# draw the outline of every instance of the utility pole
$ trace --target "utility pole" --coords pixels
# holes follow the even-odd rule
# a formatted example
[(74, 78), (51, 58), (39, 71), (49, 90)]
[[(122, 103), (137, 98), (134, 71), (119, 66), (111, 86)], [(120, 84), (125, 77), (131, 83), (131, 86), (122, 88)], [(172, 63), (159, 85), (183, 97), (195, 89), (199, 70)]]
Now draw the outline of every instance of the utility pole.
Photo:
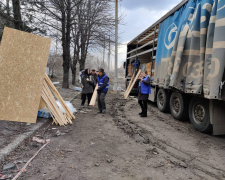
[(104, 43), (103, 56), (103, 68), (105, 68), (105, 34), (104, 36)]
[(110, 72), (110, 58), (111, 48), (110, 39), (111, 41), (110, 36), (109, 34), (109, 44), (108, 57), (108, 75)]
[(117, 95), (118, 79), (118, 64), (117, 66), (118, 62), (118, 0), (114, 0), (116, 1), (115, 6), (115, 65), (114, 80), (114, 91)]

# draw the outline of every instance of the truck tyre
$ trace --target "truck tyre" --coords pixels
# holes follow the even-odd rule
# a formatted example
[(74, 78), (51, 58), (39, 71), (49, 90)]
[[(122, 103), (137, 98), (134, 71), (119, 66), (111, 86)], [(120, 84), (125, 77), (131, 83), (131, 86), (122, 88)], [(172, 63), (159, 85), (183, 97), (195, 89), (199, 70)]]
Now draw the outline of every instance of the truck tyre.
[(157, 105), (158, 109), (162, 112), (168, 112), (169, 110), (169, 93), (168, 93), (163, 89), (159, 89), (157, 95)]
[(171, 114), (174, 118), (178, 120), (183, 121), (188, 119), (188, 103), (184, 97), (181, 93), (173, 92), (170, 98), (170, 110)]
[(189, 117), (191, 122), (196, 130), (201, 131), (199, 132), (210, 133), (212, 130), (212, 126), (210, 123), (209, 105), (209, 101), (205, 99), (196, 97), (193, 97), (190, 102), (189, 107)]

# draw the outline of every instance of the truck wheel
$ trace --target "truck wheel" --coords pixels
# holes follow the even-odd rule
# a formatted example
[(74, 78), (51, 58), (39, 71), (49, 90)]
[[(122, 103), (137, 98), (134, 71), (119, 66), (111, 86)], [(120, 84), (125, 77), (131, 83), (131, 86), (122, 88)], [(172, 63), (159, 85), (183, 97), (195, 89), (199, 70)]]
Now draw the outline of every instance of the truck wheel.
[(188, 119), (188, 102), (186, 101), (185, 100), (183, 96), (182, 95), (182, 94), (175, 92), (173, 92), (170, 98), (170, 110), (171, 114), (174, 118), (178, 120), (183, 121), (187, 119)]
[(210, 133), (212, 130), (212, 126), (210, 123), (209, 105), (209, 101), (205, 99), (196, 97), (193, 97), (189, 105), (189, 117), (191, 122), (196, 130), (201, 131), (199, 132)]
[(158, 93), (157, 94), (157, 105), (158, 109), (162, 112), (168, 112), (169, 108), (169, 93), (168, 93), (163, 89), (159, 89)]

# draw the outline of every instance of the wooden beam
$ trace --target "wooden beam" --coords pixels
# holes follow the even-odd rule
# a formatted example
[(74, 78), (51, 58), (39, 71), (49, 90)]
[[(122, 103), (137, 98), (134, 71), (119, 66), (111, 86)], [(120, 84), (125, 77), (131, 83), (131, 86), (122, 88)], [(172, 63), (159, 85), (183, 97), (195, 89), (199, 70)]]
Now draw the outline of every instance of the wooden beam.
[(45, 79), (47, 84), (51, 89), (54, 94), (61, 104), (64, 109), (71, 117), (71, 118), (75, 119), (75, 117), (69, 109), (65, 103), (63, 99), (55, 87), (52, 83), (52, 82), (48, 76), (49, 75), (45, 74)]
[(136, 81), (140, 75), (141, 74), (141, 70), (140, 68), (135, 78), (127, 92), (126, 96), (123, 98), (127, 99)]
[(92, 106), (94, 106), (96, 102), (97, 97), (97, 93), (98, 85), (97, 83), (94, 91), (89, 105)]
[(127, 93), (128, 93), (128, 89), (129, 90), (132, 83), (135, 77), (135, 72), (134, 72), (132, 77), (126, 90), (124, 94), (124, 98), (125, 98)]

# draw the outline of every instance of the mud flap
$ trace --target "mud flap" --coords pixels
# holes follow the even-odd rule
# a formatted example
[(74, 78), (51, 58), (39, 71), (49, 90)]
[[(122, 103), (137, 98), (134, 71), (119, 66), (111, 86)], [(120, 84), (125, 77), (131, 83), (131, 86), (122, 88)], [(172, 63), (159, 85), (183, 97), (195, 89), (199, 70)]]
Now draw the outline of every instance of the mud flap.
[(155, 87), (151, 87), (151, 94), (149, 94), (149, 100), (153, 102), (156, 102), (156, 88)]
[(213, 128), (213, 135), (225, 135), (225, 110), (224, 106), (225, 108), (225, 103), (222, 102), (217, 100), (210, 100), (209, 106), (210, 112), (210, 123), (212, 124)]

